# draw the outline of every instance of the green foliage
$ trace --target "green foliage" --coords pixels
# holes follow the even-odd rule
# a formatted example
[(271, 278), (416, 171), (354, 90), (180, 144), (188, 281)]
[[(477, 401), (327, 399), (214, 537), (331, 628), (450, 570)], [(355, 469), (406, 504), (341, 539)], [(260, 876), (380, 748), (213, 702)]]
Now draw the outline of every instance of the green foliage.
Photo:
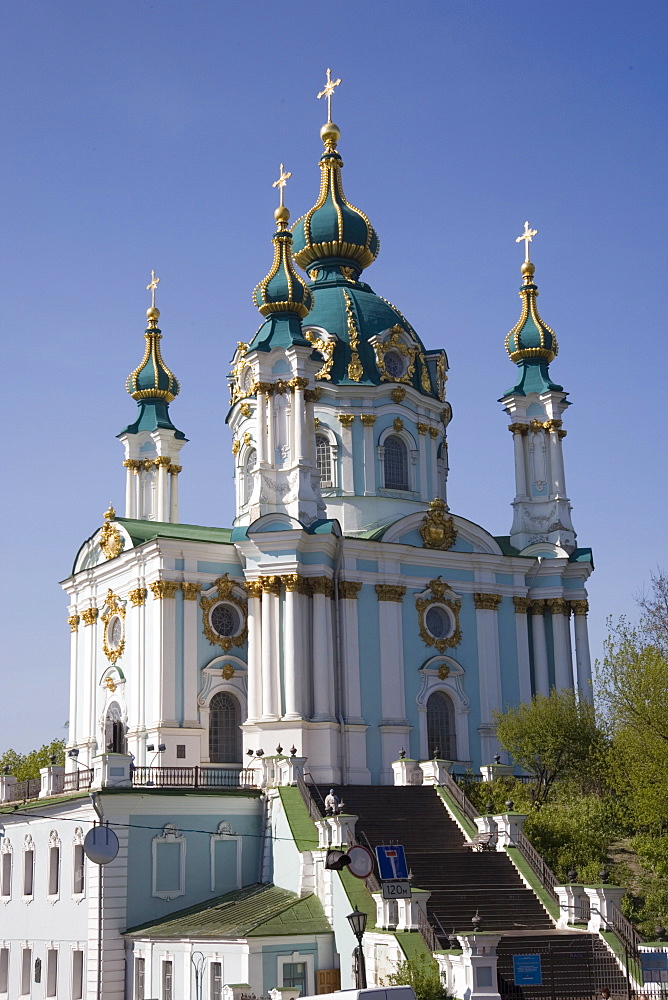
[(539, 808), (548, 800), (556, 781), (576, 777), (584, 788), (596, 782), (597, 771), (606, 753), (606, 737), (597, 723), (593, 705), (583, 700), (578, 701), (573, 691), (567, 690), (557, 691), (553, 689), (549, 696), (535, 695), (529, 703), (524, 703), (503, 713), (494, 713), (497, 737), (502, 747), (509, 752), (514, 762), (535, 777), (532, 791), (535, 807)]
[(572, 868), (577, 872), (578, 881), (600, 882), (599, 872), (606, 863), (609, 846), (616, 833), (611, 807), (612, 803), (596, 795), (586, 795), (547, 803), (541, 810), (529, 815), (524, 828), (526, 834), (559, 879), (568, 880), (567, 872)]
[(65, 739), (56, 739), (36, 750), (24, 755), (18, 753), (12, 749), (7, 750), (0, 758), (0, 770), (9, 769), (8, 773), (21, 781), (32, 778), (40, 778), (40, 768), (50, 766), (52, 756), (56, 758), (55, 763), (62, 766), (65, 761)]
[(422, 954), (415, 958), (399, 963), (395, 972), (390, 975), (387, 980), (387, 985), (393, 986), (406, 985), (412, 987), (418, 1000), (448, 1000), (452, 997), (447, 988), (442, 982), (438, 965), (435, 959)]
[(534, 810), (534, 800), (531, 784), (516, 781), (513, 776), (501, 776), (490, 782), (466, 781), (462, 782), (462, 788), (481, 814), (491, 813), (498, 814), (507, 811), (507, 802), (512, 800), (514, 812), (528, 813)]

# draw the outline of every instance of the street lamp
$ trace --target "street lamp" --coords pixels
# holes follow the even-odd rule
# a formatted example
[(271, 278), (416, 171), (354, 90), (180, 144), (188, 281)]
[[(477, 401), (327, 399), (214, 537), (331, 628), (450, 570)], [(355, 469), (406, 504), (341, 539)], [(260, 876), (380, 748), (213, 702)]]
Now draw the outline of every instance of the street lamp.
[(367, 989), (366, 971), (363, 947), (362, 942), (367, 922), (367, 914), (356, 909), (346, 917), (357, 940), (358, 944), (355, 950), (355, 963), (356, 985), (357, 989)]

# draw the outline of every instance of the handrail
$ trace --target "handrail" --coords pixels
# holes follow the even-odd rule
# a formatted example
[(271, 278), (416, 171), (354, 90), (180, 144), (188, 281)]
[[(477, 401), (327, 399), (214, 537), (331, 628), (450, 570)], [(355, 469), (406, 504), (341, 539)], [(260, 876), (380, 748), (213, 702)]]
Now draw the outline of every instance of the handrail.
[(8, 796), (7, 801), (26, 801), (30, 799), (38, 797), (41, 789), (41, 777), (34, 779), (28, 779), (16, 783), (8, 789)]
[(211, 766), (179, 767), (157, 767), (135, 766), (132, 772), (132, 784), (137, 787), (175, 787), (208, 788), (222, 788), (257, 787), (256, 770), (252, 768), (235, 769)]
[(475, 821), (479, 814), (478, 811), (464, 791), (457, 783), (450, 773), (445, 772), (442, 787), (446, 788), (455, 800), (462, 811), (470, 820)]
[(612, 917), (611, 922), (612, 928), (618, 937), (624, 945), (628, 952), (635, 956), (638, 946), (643, 940), (632, 924), (614, 903), (609, 903), (609, 911)]
[(537, 876), (541, 884), (550, 894), (555, 901), (559, 901), (555, 888), (559, 881), (554, 873), (547, 864), (522, 831), (518, 830), (515, 835), (514, 844)]
[(296, 771), (297, 785), (310, 816), (311, 820), (316, 823), (323, 818), (319, 809), (303, 776), (297, 768)]
[(77, 767), (76, 771), (68, 772), (62, 776), (61, 788), (62, 792), (84, 790), (89, 789), (92, 783), (94, 773), (94, 769), (82, 768)]

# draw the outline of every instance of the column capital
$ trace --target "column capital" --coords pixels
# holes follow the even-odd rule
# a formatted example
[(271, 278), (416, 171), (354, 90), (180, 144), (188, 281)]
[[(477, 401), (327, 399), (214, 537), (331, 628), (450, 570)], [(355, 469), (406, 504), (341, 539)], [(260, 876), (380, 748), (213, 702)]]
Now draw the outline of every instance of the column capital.
[(568, 601), (563, 598), (551, 598), (546, 601), (547, 606), (553, 615), (557, 614), (561, 614), (566, 616), (570, 616), (570, 612), (571, 610)]
[(299, 592), (302, 578), (298, 573), (284, 574), (281, 578), (285, 586), (286, 592)]
[(258, 582), (261, 584), (262, 592), (272, 594), (275, 596), (279, 596), (282, 588), (282, 578), (278, 575), (267, 575), (258, 577)]
[(355, 414), (339, 414), (338, 419), (342, 426), (349, 428), (352, 424), (355, 418)]
[(473, 596), (476, 610), (488, 610), (497, 611), (500, 604), (503, 598), (501, 594), (475, 592)]
[(260, 579), (252, 581), (247, 581), (245, 584), (246, 591), (250, 599), (254, 598), (258, 599), (261, 598), (262, 592), (262, 584)]
[(128, 469), (132, 470), (136, 475), (143, 466), (143, 462), (144, 461), (140, 460), (127, 459), (123, 461), (123, 466)]
[(147, 594), (147, 589), (143, 587), (139, 587), (129, 592), (129, 598), (133, 606), (145, 605)]
[(429, 424), (422, 422), (417, 422), (416, 427), (420, 435), (426, 435), (429, 429)]
[(518, 434), (523, 436), (527, 434), (529, 429), (528, 425), (523, 423), (516, 422), (508, 425), (508, 430), (514, 434)]
[(435, 427), (431, 426), (430, 428), (429, 426), (429, 433), (432, 438), (435, 439), (439, 436), (439, 429)]
[(546, 608), (546, 599), (530, 599), (530, 611), (534, 614), (544, 615)]
[(589, 606), (587, 598), (582, 600), (572, 600), (569, 602), (574, 614), (577, 616), (581, 615), (586, 616), (589, 610)]
[(183, 593), (183, 599), (190, 601), (197, 601), (199, 593), (201, 589), (201, 585), (196, 582), (191, 582), (183, 581), (181, 584), (181, 589)]
[(168, 469), (171, 464), (171, 459), (167, 456), (158, 456), (153, 460), (154, 464), (157, 468), (163, 468)]
[(73, 615), (68, 617), (67, 621), (71, 632), (77, 632), (80, 619), (80, 615)]
[(558, 419), (551, 419), (544, 422), (543, 426), (548, 432), (553, 431), (558, 431), (562, 426), (562, 420)]
[(293, 390), (304, 390), (308, 385), (309, 380), (307, 378), (296, 376), (288, 381), (288, 386)]
[(358, 581), (340, 580), (338, 585), (339, 595), (341, 599), (356, 600), (363, 585), (362, 582)]
[(182, 470), (182, 466), (175, 464), (170, 464), (168, 471), (170, 475), (178, 475)]
[(320, 399), (321, 391), (321, 387), (317, 387), (314, 389), (309, 389), (305, 390), (305, 401), (308, 403), (315, 403)]
[(323, 576), (316, 577), (311, 577), (307, 578), (309, 589), (312, 595), (322, 595), (329, 598), (333, 597), (334, 590), (333, 581), (329, 577)]
[(377, 417), (375, 414), (362, 414), (361, 417), (362, 424), (366, 427), (367, 426), (373, 426), (376, 421)]
[(176, 591), (180, 589), (180, 582), (169, 580), (158, 580), (148, 584), (154, 596), (154, 600), (170, 599), (174, 599)]
[(513, 596), (513, 602), (516, 614), (527, 614), (531, 606), (531, 599), (524, 596)]
[(85, 626), (88, 626), (94, 624), (98, 617), (99, 613), (99, 609), (96, 607), (92, 607), (82, 611), (81, 619), (82, 619)]
[(401, 603), (406, 593), (406, 587), (393, 585), (376, 584), (375, 589), (378, 601), (385, 601)]

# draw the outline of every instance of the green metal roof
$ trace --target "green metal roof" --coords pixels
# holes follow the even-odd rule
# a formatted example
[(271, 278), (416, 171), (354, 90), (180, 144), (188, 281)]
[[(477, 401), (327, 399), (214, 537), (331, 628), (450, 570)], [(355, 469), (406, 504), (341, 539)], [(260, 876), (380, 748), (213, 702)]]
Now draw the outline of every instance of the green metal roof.
[(132, 519), (117, 517), (116, 522), (123, 525), (130, 535), (135, 545), (161, 537), (187, 540), (206, 541), (230, 545), (232, 529), (215, 527)]
[(207, 939), (330, 933), (331, 929), (319, 900), (313, 893), (301, 898), (287, 890), (274, 885), (258, 883), (174, 913), (169, 916), (128, 929), (126, 934), (149, 939)]

